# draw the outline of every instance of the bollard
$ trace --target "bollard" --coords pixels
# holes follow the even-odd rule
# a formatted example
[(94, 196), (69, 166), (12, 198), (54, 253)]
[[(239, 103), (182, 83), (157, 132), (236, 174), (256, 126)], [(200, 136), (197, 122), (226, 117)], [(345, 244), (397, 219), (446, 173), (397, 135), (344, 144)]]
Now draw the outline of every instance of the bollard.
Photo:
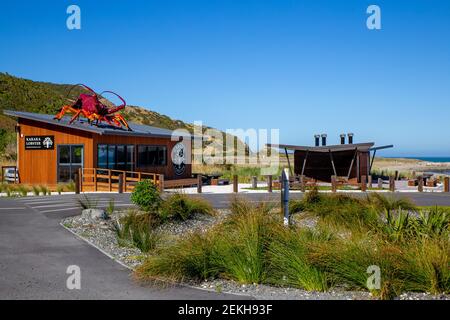
[(300, 175), (300, 189), (302, 193), (303, 191), (303, 194), (306, 190), (305, 181), (305, 177), (304, 175)]
[(118, 193), (123, 193), (123, 184), (124, 180), (123, 178), (123, 174), (119, 174), (118, 177)]
[(418, 176), (418, 192), (423, 192), (424, 182), (423, 176), (419, 175), (421, 176)]
[(444, 177), (444, 192), (450, 192), (450, 178), (448, 177)]
[(395, 190), (395, 180), (393, 176), (389, 176), (389, 190), (392, 192), (396, 191)]
[(233, 191), (234, 193), (238, 193), (238, 177), (239, 176), (235, 175), (233, 177)]
[(75, 194), (80, 194), (80, 179), (79, 172), (76, 172), (74, 175), (75, 190)]
[(252, 186), (251, 184), (252, 189), (257, 189), (257, 178), (258, 177), (254, 176), (252, 178)]
[(282, 172), (282, 179), (281, 184), (282, 188), (281, 193), (281, 202), (282, 210), (284, 214), (284, 226), (288, 226), (290, 222), (289, 209), (289, 180), (284, 170)]
[(362, 192), (366, 192), (367, 190), (367, 179), (365, 175), (362, 175), (361, 178), (361, 190)]
[(202, 193), (202, 175), (198, 174), (200, 175), (197, 175), (197, 193)]
[(331, 176), (331, 189), (334, 194), (337, 190), (336, 180), (336, 176), (332, 175), (334, 176)]
[(373, 187), (373, 179), (371, 175), (369, 175), (368, 178), (368, 187), (371, 188)]
[(378, 187), (379, 189), (383, 189), (383, 180), (380, 178), (378, 178)]
[(268, 178), (268, 192), (271, 193), (273, 192), (273, 188), (272, 184), (273, 180), (272, 182), (273, 178), (272, 175), (269, 175)]

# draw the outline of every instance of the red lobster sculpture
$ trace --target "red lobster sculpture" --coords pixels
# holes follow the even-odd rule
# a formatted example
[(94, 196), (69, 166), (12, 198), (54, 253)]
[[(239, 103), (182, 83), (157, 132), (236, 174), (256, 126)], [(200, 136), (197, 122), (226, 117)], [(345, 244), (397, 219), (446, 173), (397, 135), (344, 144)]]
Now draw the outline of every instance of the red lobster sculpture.
[(126, 103), (124, 99), (117, 94), (111, 91), (105, 91), (100, 94), (100, 96), (104, 93), (110, 93), (118, 97), (122, 102), (121, 106), (109, 107), (100, 102), (98, 94), (86, 85), (82, 84), (77, 84), (70, 89), (69, 92), (76, 86), (82, 86), (93, 94), (80, 94), (77, 100), (71, 105), (65, 105), (60, 109), (59, 113), (53, 118), (59, 120), (68, 112), (74, 114), (68, 124), (72, 123), (82, 115), (86, 118), (91, 125), (95, 121), (96, 124), (105, 120), (108, 124), (120, 127), (124, 126), (127, 130), (131, 131), (131, 129), (122, 115), (117, 113), (119, 111), (125, 108)]

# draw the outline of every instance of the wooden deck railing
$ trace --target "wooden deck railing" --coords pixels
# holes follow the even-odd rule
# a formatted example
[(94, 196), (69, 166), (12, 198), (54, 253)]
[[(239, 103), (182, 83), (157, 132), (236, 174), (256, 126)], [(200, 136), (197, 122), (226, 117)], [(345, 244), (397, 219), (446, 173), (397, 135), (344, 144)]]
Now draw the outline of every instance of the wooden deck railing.
[(128, 171), (97, 168), (83, 168), (79, 169), (80, 189), (81, 192), (91, 191), (95, 192), (100, 191), (118, 192), (120, 187), (120, 183), (122, 183), (123, 192), (132, 192), (137, 182), (147, 179), (153, 181), (153, 183), (161, 189), (164, 187), (164, 177), (162, 174)]

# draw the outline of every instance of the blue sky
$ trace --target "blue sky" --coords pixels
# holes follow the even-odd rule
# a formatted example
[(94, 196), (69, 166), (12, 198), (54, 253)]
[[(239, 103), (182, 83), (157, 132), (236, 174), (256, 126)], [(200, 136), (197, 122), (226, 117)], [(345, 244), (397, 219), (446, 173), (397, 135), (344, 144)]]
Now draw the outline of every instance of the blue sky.
[[(2, 1), (0, 5), (0, 71), (29, 79), (62, 83), (85, 83), (100, 91), (111, 89), (123, 95), (129, 104), (139, 105), (188, 122), (199, 120), (216, 128), (280, 128), (282, 144), (312, 144), (314, 133), (328, 132), (330, 143), (337, 143), (340, 132), (355, 132), (355, 141), (374, 141), (378, 144), (395, 144), (395, 149), (384, 151), (384, 155), (405, 155), (450, 156), (450, 132), (447, 128), (450, 118), (450, 1), (376, 1), (269, 0), (139, 1)], [(366, 25), (366, 9), (372, 3), (381, 7), (382, 30), (367, 30)], [(70, 31), (66, 27), (66, 9), (72, 3), (81, 7), (82, 29)]]

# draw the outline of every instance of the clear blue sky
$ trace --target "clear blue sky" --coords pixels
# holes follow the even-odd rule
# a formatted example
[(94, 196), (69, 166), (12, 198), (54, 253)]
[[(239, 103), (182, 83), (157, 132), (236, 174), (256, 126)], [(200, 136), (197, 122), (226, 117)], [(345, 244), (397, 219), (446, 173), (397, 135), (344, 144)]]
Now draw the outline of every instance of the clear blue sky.
[[(395, 144), (395, 148), (383, 155), (450, 155), (450, 14), (450, 0), (418, 1), (363, 1), (280, 0), (128, 1), (57, 0), (51, 1), (2, 1), (0, 5), (0, 71), (29, 79), (62, 83), (85, 83), (100, 91), (110, 89), (122, 94), (129, 104), (139, 105), (185, 121), (201, 120), (208, 125), (220, 128), (281, 128), (281, 143), (312, 144), (314, 133), (328, 132), (330, 143), (338, 142), (338, 133), (354, 131), (356, 141), (374, 141), (378, 144)], [(70, 32), (66, 27), (66, 7), (71, 4), (80, 5), (82, 13), (82, 30)], [(369, 4), (379, 4), (382, 15), (382, 31), (371, 31), (366, 28), (366, 9)]]

